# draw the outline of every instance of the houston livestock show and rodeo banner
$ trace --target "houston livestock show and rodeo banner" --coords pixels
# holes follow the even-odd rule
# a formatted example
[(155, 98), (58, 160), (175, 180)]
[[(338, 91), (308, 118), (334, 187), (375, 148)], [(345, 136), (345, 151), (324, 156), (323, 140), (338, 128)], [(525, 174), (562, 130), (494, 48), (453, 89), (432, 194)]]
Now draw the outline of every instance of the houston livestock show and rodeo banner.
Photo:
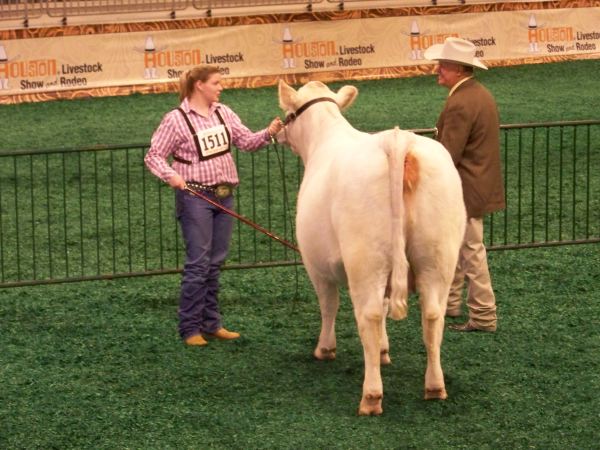
[(163, 92), (175, 90), (181, 72), (200, 64), (216, 64), (224, 76), (226, 86), (245, 87), (271, 85), (282, 77), (293, 83), (317, 79), (324, 80), (393, 77), (430, 73), (433, 66), (423, 58), (425, 49), (449, 36), (457, 36), (471, 40), (477, 46), (477, 55), (490, 66), (600, 57), (600, 6), (572, 8), (489, 10), (473, 7), (471, 12), (430, 14), (441, 9), (423, 8), (429, 14), (411, 15), (405, 10), (381, 10), (324, 14), (283, 15), (232, 19), (215, 19), (210, 24), (204, 19), (150, 24), (106, 25), (0, 32), (0, 104), (94, 95), (116, 95), (134, 92)]

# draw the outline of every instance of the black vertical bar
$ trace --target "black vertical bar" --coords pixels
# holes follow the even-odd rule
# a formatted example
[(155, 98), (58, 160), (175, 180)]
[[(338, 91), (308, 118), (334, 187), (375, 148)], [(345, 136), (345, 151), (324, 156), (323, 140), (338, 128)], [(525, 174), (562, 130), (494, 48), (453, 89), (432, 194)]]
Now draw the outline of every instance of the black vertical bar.
[[(5, 246), (3, 244), (4, 231), (3, 230), (3, 220), (2, 195), (3, 187), (0, 182), (0, 262), (1, 278), (3, 283), (5, 281), (5, 277), (4, 254), (4, 250)], [(2, 178), (0, 178), (1, 183)]]
[(62, 156), (62, 173), (63, 195), (63, 216), (64, 228), (63, 232), (64, 238), (64, 245), (65, 265), (66, 273), (65, 275), (68, 279), (69, 275), (69, 269), (68, 246), (68, 231), (67, 212), (66, 199), (67, 195), (66, 176), (66, 161), (65, 154), (63, 151)]
[(126, 182), (126, 187), (125, 185), (126, 193), (127, 213), (127, 217), (128, 247), (128, 262), (129, 272), (132, 272), (132, 247), (131, 242), (132, 238), (131, 231), (131, 213), (130, 178), (129, 153), (129, 149), (126, 149), (125, 152), (126, 162), (125, 160)]
[[(143, 216), (142, 220), (143, 228), (143, 241), (144, 263), (144, 268), (147, 272), (148, 268), (148, 253), (147, 246), (148, 248), (147, 233), (147, 222), (146, 199), (146, 176), (147, 172), (144, 164), (141, 164), (142, 178), (142, 210)], [(142, 158), (142, 162), (144, 158), (144, 148), (141, 148)]]
[(94, 182), (95, 204), (95, 209), (96, 241), (96, 259), (97, 275), (100, 275), (101, 271), (100, 262), (100, 243), (99, 212), (99, 202), (98, 179), (98, 169), (97, 152), (94, 152)]
[[(238, 239), (238, 262), (243, 264), (242, 257), (242, 240), (241, 227), (238, 221), (236, 224)], [(241, 182), (238, 187), (236, 199), (236, 206), (237, 210), (240, 214), (244, 214), (241, 210)], [(239, 151), (236, 147), (235, 152), (235, 163), (236, 167), (239, 167)]]
[(517, 224), (517, 243), (521, 244), (522, 216), (522, 153), (522, 130), (523, 129), (519, 128), (518, 133), (518, 156), (517, 187), (518, 191), (517, 195), (518, 199), (517, 215), (518, 219)]
[[(282, 201), (285, 206), (286, 201), (285, 199), (285, 195), (287, 184), (286, 167), (285, 169), (286, 152), (282, 152), (281, 163), (281, 169), (282, 183), (284, 184), (284, 188), (282, 190)], [(283, 235), (286, 236), (288, 235), (287, 226), (287, 220), (284, 220), (284, 228)], [(284, 260), (287, 260), (288, 256), (288, 250), (287, 245), (284, 249)]]
[(563, 203), (563, 140), (564, 130), (562, 126), (560, 126), (559, 157), (559, 225), (558, 240), (562, 242), (562, 219), (563, 213), (562, 209)]
[(52, 247), (51, 220), (50, 205), (51, 198), (50, 197), (49, 162), (49, 155), (47, 154), (45, 155), (46, 169), (46, 196), (47, 200), (46, 204), (47, 214), (47, 222), (48, 244), (49, 273), (50, 280), (53, 278), (53, 270)]
[(545, 242), (549, 242), (549, 207), (550, 199), (549, 201), (550, 183), (550, 128), (546, 127), (546, 181), (545, 204)]
[(573, 165), (572, 184), (572, 235), (571, 239), (575, 241), (576, 231), (576, 205), (577, 173), (577, 126), (573, 125), (573, 148), (572, 161)]
[(163, 223), (162, 219), (163, 215), (162, 210), (162, 191), (160, 181), (157, 183), (158, 189), (158, 204), (159, 218), (158, 216), (159, 224), (159, 236), (160, 268), (162, 269), (164, 268), (163, 249), (163, 229), (162, 227)]
[(590, 217), (590, 182), (591, 184), (590, 175), (590, 167), (591, 163), (590, 158), (590, 147), (591, 143), (590, 136), (590, 130), (591, 126), (587, 124), (587, 131), (586, 154), (586, 216), (586, 234), (585, 232), (586, 239), (589, 239)]
[(509, 170), (508, 169), (508, 152), (509, 154), (508, 145), (508, 130), (505, 130), (504, 133), (505, 150), (504, 161), (505, 172), (504, 183), (504, 188), (506, 199), (506, 205), (507, 205), (504, 216), (504, 245), (507, 245), (508, 241), (508, 216), (509, 210), (508, 179)]
[(35, 212), (34, 189), (33, 164), (33, 155), (30, 155), (30, 190), (31, 212), (31, 218), (32, 228), (31, 232), (32, 246), (32, 258), (33, 276), (33, 280), (37, 280), (37, 260), (35, 224)]
[(536, 193), (535, 186), (535, 172), (536, 168), (535, 164), (536, 142), (536, 134), (537, 128), (533, 127), (532, 132), (531, 158), (531, 215), (532, 219), (531, 228), (531, 243), (535, 242), (535, 215), (536, 211), (535, 206)]
[(13, 161), (14, 192), (15, 216), (16, 245), (16, 252), (17, 274), (17, 280), (21, 280), (20, 259), (21, 259), (20, 250), (20, 236), (19, 232), (20, 228), (19, 221), (19, 216), (18, 193), (18, 188), (17, 165), (16, 158), (14, 156)]
[(110, 159), (110, 189), (111, 211), (111, 215), (112, 247), (112, 268), (113, 274), (116, 273), (116, 257), (115, 238), (116, 240), (115, 231), (115, 216), (114, 193), (114, 160), (113, 151), (109, 151)]
[[(489, 224), (487, 229), (488, 231), (488, 235), (487, 246), (493, 246), (494, 240), (494, 219), (496, 215), (497, 214), (493, 212), (487, 215), (489, 219), (488, 224)], [(505, 176), (503, 173), (503, 180)], [(499, 147), (499, 151), (501, 150)]]
[[(179, 268), (180, 266), (180, 257), (179, 253), (180, 251), (180, 247), (179, 230), (178, 221), (176, 218), (176, 211), (173, 217), (174, 232), (175, 246), (175, 267)], [(175, 202), (175, 198), (173, 196), (174, 207), (176, 208)]]
[[(271, 193), (271, 183), (270, 156), (272, 149), (273, 151), (274, 146), (272, 143), (266, 151), (266, 159), (267, 181), (267, 197), (266, 201), (267, 205), (267, 223), (268, 229), (273, 229), (272, 223), (271, 206), (272, 208)], [(272, 247), (273, 240), (269, 238), (268, 243), (268, 247), (269, 261), (273, 261), (273, 245)], [(277, 151), (277, 149), (274, 150)]]
[[(256, 181), (255, 172), (255, 153), (251, 153), (251, 172), (252, 188), (251, 192), (252, 202), (252, 216), (255, 223), (257, 222), (256, 211), (256, 188), (255, 179)], [(257, 231), (253, 228), (253, 244), (254, 262), (258, 262), (257, 234)]]
[(84, 235), (83, 231), (84, 227), (83, 220), (83, 208), (82, 179), (83, 175), (82, 173), (81, 156), (81, 152), (78, 152), (78, 167), (79, 175), (78, 179), (79, 195), (79, 212), (80, 234), (80, 258), (81, 272), (81, 276), (84, 276)]

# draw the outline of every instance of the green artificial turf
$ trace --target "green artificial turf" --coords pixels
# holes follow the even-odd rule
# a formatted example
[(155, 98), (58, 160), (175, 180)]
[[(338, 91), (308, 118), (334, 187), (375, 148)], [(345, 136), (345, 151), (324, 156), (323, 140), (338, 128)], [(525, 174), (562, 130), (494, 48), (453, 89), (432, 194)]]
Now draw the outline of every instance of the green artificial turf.
[(598, 304), (600, 256), (596, 245), (490, 253), (490, 265), (497, 297), (499, 326), (496, 334), (445, 332), (442, 359), (449, 397), (446, 401), (422, 401), (425, 360), (418, 306), (413, 297), (408, 320), (388, 323), (393, 364), (383, 368), (384, 414), (380, 417), (357, 417), (356, 411), (360, 398), (363, 374), (362, 351), (348, 298), (344, 294), (337, 324), (337, 361), (315, 362), (311, 355), (318, 336), (320, 323), (316, 299), (301, 267), (297, 285), (293, 268), (224, 272), (221, 301), (225, 325), (242, 333), (242, 339), (232, 342), (210, 342), (206, 348), (184, 348), (176, 333), (177, 276), (171, 276), (3, 290), (0, 305), (0, 448), (85, 448), (346, 449), (453, 448), (476, 449), (519, 448), (535, 449), (596, 448), (600, 379), (598, 331), (600, 312)]

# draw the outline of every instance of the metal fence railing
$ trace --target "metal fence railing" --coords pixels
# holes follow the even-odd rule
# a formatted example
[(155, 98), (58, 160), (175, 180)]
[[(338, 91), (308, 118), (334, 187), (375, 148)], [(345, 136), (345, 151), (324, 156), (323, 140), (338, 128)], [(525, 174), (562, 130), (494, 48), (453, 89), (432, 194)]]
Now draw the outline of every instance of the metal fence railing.
[[(142, 162), (147, 145), (125, 146), (64, 150), (0, 152), (0, 287), (178, 272), (182, 265), (183, 247), (174, 215), (173, 191), (148, 172)], [(485, 217), (486, 243), (491, 250), (589, 242), (600, 242), (600, 120), (520, 125), (504, 125), (501, 130), (507, 209)], [(240, 155), (236, 153), (236, 161), (242, 182), (236, 193), (236, 211), (287, 240), (294, 241), (293, 223), (297, 192), (303, 171), (301, 161), (288, 150), (274, 146), (267, 151)], [(240, 268), (295, 264), (299, 262), (297, 254), (244, 224), (236, 223), (226, 268)], [(425, 135), (432, 130), (417, 130)]]
[[(313, 11), (313, 5), (324, 5), (326, 9), (341, 10), (358, 5), (372, 8), (396, 6), (427, 6), (464, 4), (467, 0), (403, 0), (398, 2), (369, 0), (0, 0), (0, 20), (24, 20), (26, 28), (29, 19), (35, 19), (45, 14), (51, 17), (61, 17), (66, 25), (69, 17), (79, 17), (83, 16), (137, 13), (170, 12), (169, 18), (176, 18), (176, 12), (190, 8), (206, 12), (209, 16), (213, 10), (220, 10), (227, 11), (233, 8), (245, 10), (251, 15), (253, 8), (266, 7), (304, 6), (307, 11)], [(470, 0), (469, 3), (495, 3), (497, 0)], [(510, 0), (503, 3), (516, 2), (522, 0)]]
[(600, 242), (600, 120), (560, 122), (501, 126), (502, 138), (502, 151), (504, 162), (504, 179), (507, 202), (507, 210), (492, 214), (486, 218), (488, 233), (487, 244), (490, 249), (501, 249), (595, 242)]
[(193, 6), (198, 9), (208, 9), (215, 8), (213, 9), (230, 8), (249, 8), (261, 6), (275, 6), (298, 5), (305, 5), (310, 9), (315, 4), (323, 2), (325, 0), (192, 0)]
[(167, 11), (172, 12), (185, 10), (191, 3), (187, 0), (45, 0), (46, 6), (46, 13), (51, 17), (60, 17), (65, 18), (78, 16), (129, 13), (141, 13)]
[[(143, 163), (147, 145), (66, 150), (0, 152), (0, 286), (95, 279), (178, 272), (182, 263), (182, 244), (175, 216), (172, 189), (148, 172)], [(235, 156), (242, 184), (236, 191), (236, 211), (287, 240), (293, 240), (292, 219), (287, 204), (294, 205), (302, 169), (300, 161), (291, 152), (278, 149)], [(295, 263), (295, 253), (249, 227), (238, 223), (233, 233), (228, 263), (229, 268), (255, 267)]]
[(26, 20), (40, 17), (45, 14), (51, 17), (61, 17), (66, 22), (69, 17), (92, 15), (101, 15), (129, 13), (148, 13), (164, 11), (171, 12), (171, 17), (175, 18), (175, 12), (191, 8), (210, 11), (216, 9), (247, 8), (249, 12), (256, 7), (305, 5), (308, 10), (312, 10), (312, 5), (324, 2), (326, 0), (0, 0), (0, 19), (15, 20)]
[(0, 20), (14, 20), (14, 19), (27, 21), (27, 20), (40, 17), (46, 13), (46, 5), (45, 1), (27, 0), (0, 0)]

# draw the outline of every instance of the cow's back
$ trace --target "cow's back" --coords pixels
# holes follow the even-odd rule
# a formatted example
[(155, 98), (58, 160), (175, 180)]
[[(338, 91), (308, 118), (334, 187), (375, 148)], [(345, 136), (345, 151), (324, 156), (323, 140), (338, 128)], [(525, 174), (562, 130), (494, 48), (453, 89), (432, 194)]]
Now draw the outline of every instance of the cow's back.
[(388, 271), (391, 232), (390, 223), (390, 197), (388, 164), (386, 156), (382, 149), (380, 136), (357, 132), (353, 132), (323, 141), (322, 146), (311, 158), (306, 167), (298, 199), (297, 220), (298, 241), (305, 263), (317, 266), (320, 272), (338, 280), (345, 277), (343, 260), (349, 260), (348, 255), (361, 259), (367, 264), (376, 264)]

